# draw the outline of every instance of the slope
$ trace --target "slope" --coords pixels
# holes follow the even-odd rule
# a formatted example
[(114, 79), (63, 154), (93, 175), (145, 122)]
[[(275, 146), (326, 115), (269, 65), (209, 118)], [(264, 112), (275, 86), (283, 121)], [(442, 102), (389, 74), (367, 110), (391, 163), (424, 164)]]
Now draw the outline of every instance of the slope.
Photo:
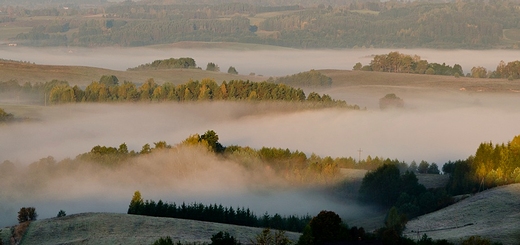
[(147, 79), (152, 78), (158, 83), (171, 82), (175, 84), (185, 83), (191, 79), (200, 81), (205, 78), (211, 78), (216, 80), (217, 82), (233, 80), (248, 80), (255, 81), (266, 80), (262, 77), (256, 76), (234, 75), (221, 72), (214, 72), (197, 69), (173, 69), (140, 71), (120, 71), (100, 68), (80, 66), (39, 65), (35, 64), (0, 60), (0, 81), (16, 80), (21, 84), (28, 82), (32, 83), (41, 82), (46, 82), (55, 79), (68, 81), (70, 85), (86, 86), (93, 81), (98, 81), (102, 75), (115, 75), (122, 82), (126, 80), (137, 84), (144, 83)]
[[(168, 218), (162, 218), (123, 214), (107, 213), (85, 213), (56, 218), (35, 221), (31, 223), (20, 245), (29, 245), (36, 244), (40, 245), (53, 244), (96, 244), (100, 245), (105, 244), (151, 244), (160, 237), (170, 236), (173, 241), (192, 242), (210, 242), (211, 236), (221, 231), (229, 233), (243, 243), (247, 243), (263, 230), (260, 228), (255, 228), (197, 221)], [(287, 232), (286, 235), (293, 241), (297, 240), (300, 234)]]
[(445, 239), (454, 242), (458, 242), (471, 236), (476, 235), (487, 238), (494, 242), (500, 242), (504, 244), (518, 244), (520, 240), (520, 184), (513, 184), (484, 191), (438, 211), (418, 217), (408, 222), (404, 234), (411, 238), (416, 239), (421, 237), (425, 234), (434, 239)]

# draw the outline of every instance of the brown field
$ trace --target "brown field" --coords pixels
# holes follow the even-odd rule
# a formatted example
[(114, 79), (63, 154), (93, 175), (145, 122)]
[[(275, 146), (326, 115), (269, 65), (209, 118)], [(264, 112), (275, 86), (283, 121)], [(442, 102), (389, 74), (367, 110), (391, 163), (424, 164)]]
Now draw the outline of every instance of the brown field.
[[(497, 92), (520, 93), (520, 83), (516, 81), (511, 81), (504, 79), (481, 79), (461, 77), (442, 76), (370, 72), (343, 70), (319, 70), (325, 75), (333, 79), (333, 87), (321, 88), (314, 88), (313, 90), (330, 94), (352, 94), (358, 92), (377, 94), (392, 92), (396, 93), (403, 92), (445, 92), (450, 93), (461, 92), (465, 93), (476, 92)], [(244, 75), (234, 75), (223, 72), (212, 72), (199, 69), (180, 69), (133, 71), (119, 71), (100, 68), (80, 66), (39, 65), (27, 63), (0, 61), (0, 81), (16, 80), (22, 84), (26, 82), (45, 82), (55, 79), (68, 81), (72, 85), (86, 86), (93, 81), (97, 81), (103, 75), (116, 75), (120, 81), (129, 81), (139, 84), (152, 77), (157, 83), (172, 82), (176, 84), (185, 83), (191, 79), (200, 81), (205, 78), (210, 78), (219, 82), (237, 79), (256, 81), (265, 81), (267, 77)], [(178, 43), (179, 47), (185, 45), (196, 45), (192, 43)]]
[[(162, 237), (170, 236), (173, 241), (190, 242), (205, 242), (209, 243), (211, 236), (221, 231), (228, 232), (244, 244), (248, 244), (250, 239), (254, 239), (262, 230), (261, 228), (255, 228), (214, 223), (179, 219), (151, 217), (125, 214), (103, 213), (84, 213), (82, 214), (69, 215), (61, 218), (54, 218), (34, 221), (30, 225), (20, 244), (25, 245), (78, 244), (95, 244), (100, 245), (107, 244), (151, 244), (156, 240)], [(287, 232), (286, 234), (291, 240), (296, 241), (300, 235), (299, 233)], [(0, 231), (4, 238), (10, 231), (6, 227)]]
[(72, 85), (85, 86), (89, 84), (93, 81), (98, 81), (102, 75), (116, 75), (120, 81), (130, 81), (138, 84), (146, 81), (147, 79), (152, 78), (158, 83), (171, 82), (178, 84), (185, 83), (191, 79), (200, 81), (205, 78), (215, 79), (219, 83), (225, 80), (227, 81), (237, 79), (256, 81), (264, 80), (265, 78), (257, 76), (234, 75), (221, 72), (213, 72), (197, 69), (178, 69), (160, 70), (138, 71), (119, 71), (99, 68), (78, 66), (66, 66), (38, 65), (26, 63), (0, 61), (0, 81), (16, 80), (21, 84), (28, 82), (34, 83), (39, 82), (46, 82), (55, 79), (68, 81)]
[(520, 240), (520, 184), (514, 184), (495, 188), (478, 193), (455, 204), (435, 212), (421, 216), (408, 222), (404, 234), (411, 238), (416, 239), (424, 234), (434, 239), (446, 239), (453, 242), (458, 242), (471, 236), (476, 235), (489, 239), (493, 242), (500, 242), (504, 244), (518, 244)]

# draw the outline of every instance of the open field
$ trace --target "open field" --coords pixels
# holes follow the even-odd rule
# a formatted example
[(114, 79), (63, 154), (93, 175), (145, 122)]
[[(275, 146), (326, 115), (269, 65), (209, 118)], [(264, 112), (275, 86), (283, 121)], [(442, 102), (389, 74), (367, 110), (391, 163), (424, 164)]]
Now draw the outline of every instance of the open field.
[(479, 193), (441, 210), (421, 216), (408, 222), (404, 234), (415, 239), (425, 234), (434, 239), (446, 239), (453, 242), (458, 242), (463, 239), (476, 235), (489, 239), (494, 242), (500, 242), (504, 244), (518, 244), (520, 240), (520, 184), (514, 184), (495, 188)]
[[(362, 91), (380, 94), (393, 91), (400, 92), (404, 91), (419, 92), (495, 92), (520, 93), (520, 83), (516, 81), (511, 81), (504, 79), (479, 79), (462, 77), (458, 78), (447, 76), (369, 72), (342, 70), (318, 70), (333, 79), (333, 87), (313, 89), (333, 95), (345, 92), (349, 93)], [(268, 77), (244, 75), (234, 75), (223, 72), (212, 72), (199, 69), (181, 69), (134, 71), (122, 71), (91, 67), (79, 66), (40, 65), (36, 64), (16, 62), (0, 61), (0, 81), (16, 80), (22, 84), (26, 82), (45, 82), (55, 79), (68, 81), (72, 85), (84, 86), (99, 79), (102, 75), (116, 75), (121, 82), (125, 80), (140, 84), (150, 78), (154, 78), (157, 83), (172, 82), (176, 84), (184, 83), (190, 80), (201, 80), (205, 78), (211, 78), (219, 82), (237, 79), (256, 81), (263, 81)]]
[(72, 85), (85, 86), (89, 84), (93, 81), (98, 81), (101, 76), (106, 75), (116, 75), (120, 81), (130, 81), (139, 84), (144, 82), (151, 77), (158, 83), (171, 82), (175, 84), (185, 83), (191, 79), (200, 81), (205, 78), (211, 78), (219, 82), (239, 79), (257, 81), (265, 79), (264, 77), (254, 76), (234, 75), (221, 72), (213, 72), (197, 69), (180, 69), (160, 70), (138, 71), (119, 71), (100, 68), (77, 66), (65, 66), (39, 65), (27, 63), (0, 61), (0, 81), (16, 80), (21, 84), (28, 82), (34, 83), (39, 82), (46, 82), (55, 79), (68, 81)]
[[(250, 239), (254, 239), (262, 230), (261, 228), (255, 228), (223, 224), (170, 218), (162, 218), (123, 214), (107, 213), (84, 213), (80, 214), (69, 215), (61, 218), (55, 218), (40, 220), (31, 223), (20, 245), (25, 245), (78, 244), (94, 244), (98, 245), (109, 244), (151, 244), (156, 240), (162, 237), (170, 236), (173, 241), (190, 242), (210, 242), (211, 236), (221, 231), (229, 233), (243, 243), (247, 244)], [(286, 234), (291, 240), (296, 241), (301, 234), (288, 231)], [(5, 229), (2, 229), (2, 234), (6, 233)]]

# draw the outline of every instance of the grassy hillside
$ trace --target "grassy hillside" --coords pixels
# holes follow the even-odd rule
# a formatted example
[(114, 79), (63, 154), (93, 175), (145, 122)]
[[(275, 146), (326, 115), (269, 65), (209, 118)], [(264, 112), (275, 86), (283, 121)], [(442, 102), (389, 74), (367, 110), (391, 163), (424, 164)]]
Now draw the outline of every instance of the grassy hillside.
[[(317, 92), (327, 92), (332, 95), (345, 92), (368, 91), (379, 94), (390, 91), (433, 91), (490, 92), (520, 92), (520, 83), (516, 81), (510, 81), (503, 79), (480, 79), (460, 77), (409, 74), (355, 71), (345, 70), (320, 70), (321, 73), (332, 78), (333, 86), (329, 88), (325, 88)], [(238, 79), (256, 81), (262, 81), (268, 78), (259, 76), (234, 75), (223, 72), (214, 72), (197, 69), (179, 69), (136, 71), (119, 71), (92, 67), (74, 66), (39, 65), (27, 63), (4, 61), (0, 60), (0, 81), (17, 80), (22, 84), (26, 82), (43, 82), (55, 79), (66, 80), (72, 85), (85, 86), (105, 75), (116, 75), (121, 82), (125, 80), (141, 84), (149, 78), (154, 78), (157, 83), (172, 82), (176, 84), (185, 83), (190, 79), (199, 80), (206, 78), (212, 78), (219, 82), (226, 80)]]
[(142, 83), (152, 77), (157, 83), (172, 82), (176, 84), (184, 83), (191, 79), (200, 81), (204, 78), (210, 78), (214, 79), (218, 82), (235, 79), (258, 81), (267, 79), (259, 76), (234, 75), (221, 72), (214, 72), (196, 69), (178, 69), (160, 70), (138, 71), (119, 71), (99, 68), (79, 66), (68, 66), (40, 65), (25, 63), (4, 61), (0, 61), (0, 81), (6, 81), (14, 79), (21, 83), (29, 82), (33, 83), (50, 81), (54, 79), (62, 80), (66, 80), (72, 85), (86, 86), (93, 81), (98, 81), (102, 75), (116, 75), (121, 82), (126, 80), (136, 83)]
[[(206, 222), (167, 218), (161, 218), (122, 214), (106, 213), (86, 213), (66, 216), (61, 218), (55, 218), (35, 221), (31, 223), (20, 245), (27, 245), (36, 244), (40, 245), (53, 244), (95, 244), (99, 245), (108, 244), (151, 244), (160, 237), (170, 236), (174, 241), (203, 242), (210, 242), (211, 236), (221, 231), (229, 233), (243, 243), (247, 243), (250, 239), (254, 239), (256, 235), (260, 233), (262, 229)], [(285, 233), (291, 240), (296, 241), (300, 235), (299, 233)]]
[(380, 90), (387, 90), (390, 88), (398, 88), (402, 90), (417, 90), (440, 91), (486, 92), (520, 92), (520, 83), (517, 81), (511, 81), (504, 79), (496, 79), (459, 77), (434, 75), (410, 74), (397, 73), (377, 72), (354, 71), (344, 70), (320, 70), (321, 73), (333, 79), (333, 89), (343, 88), (347, 87), (350, 89), (361, 89), (366, 90), (368, 87), (375, 91)]
[(441, 210), (421, 216), (408, 222), (407, 227), (404, 233), (408, 236), (415, 239), (419, 236), (426, 234), (434, 239), (446, 239), (453, 242), (457, 242), (470, 236), (477, 235), (487, 238), (494, 242), (501, 242), (504, 244), (518, 244), (520, 240), (520, 184), (513, 184), (492, 189), (479, 193)]

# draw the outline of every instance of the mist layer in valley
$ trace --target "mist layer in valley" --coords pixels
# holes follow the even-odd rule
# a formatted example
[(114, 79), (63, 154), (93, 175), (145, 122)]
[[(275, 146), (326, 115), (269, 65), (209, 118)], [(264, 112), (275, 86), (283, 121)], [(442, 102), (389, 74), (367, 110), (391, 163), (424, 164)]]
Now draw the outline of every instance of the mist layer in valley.
[[(40, 120), (0, 126), (0, 162), (11, 160), (19, 169), (50, 155), (58, 161), (67, 158), (73, 158), (97, 145), (116, 147), (125, 142), (131, 150), (139, 151), (144, 144), (162, 141), (175, 145), (195, 133), (201, 134), (210, 129), (216, 131), (223, 146), (236, 145), (258, 148), (265, 146), (304, 151), (308, 156), (313, 153), (323, 156), (358, 158), (358, 149), (362, 150), (362, 159), (369, 155), (402, 160), (407, 162), (424, 160), (442, 165), (446, 161), (466, 158), (474, 153), (481, 142), (492, 141), (496, 143), (506, 142), (519, 133), (516, 122), (520, 121), (519, 97), (515, 95), (423, 93), (419, 95), (403, 94), (406, 105), (404, 109), (383, 111), (377, 110), (357, 111), (336, 109), (318, 110), (298, 110), (291, 106), (275, 103), (238, 103), (230, 102), (183, 104), (171, 103), (149, 104), (82, 104), (31, 108), (38, 112), (32, 114)], [(35, 206), (41, 218), (54, 217), (61, 208), (69, 213), (96, 211), (125, 213), (134, 190), (141, 190), (143, 198), (181, 203), (188, 202), (220, 203), (236, 207), (249, 207), (258, 215), (269, 213), (313, 215), (324, 209), (332, 210), (347, 218), (349, 214), (367, 211), (352, 203), (340, 203), (310, 190), (290, 187), (264, 169), (251, 172), (232, 161), (219, 159), (212, 155), (186, 149), (142, 159), (131, 167), (115, 171), (103, 169), (87, 168), (70, 175), (57, 172), (44, 174), (35, 179), (16, 175), (2, 179), (0, 214), (4, 217), (0, 226), (16, 223), (16, 211), (23, 206)], [(377, 96), (364, 99), (377, 101)]]
[(302, 50), (277, 48), (269, 49), (241, 50), (205, 49), (155, 48), (98, 48), (94, 49), (78, 48), (50, 48), (0, 47), (0, 58), (21, 61), (25, 61), (48, 65), (71, 65), (88, 66), (118, 70), (123, 70), (153, 61), (171, 58), (188, 57), (194, 58), (200, 68), (206, 69), (206, 63), (213, 62), (220, 66), (221, 71), (225, 72), (231, 66), (235, 67), (238, 72), (245, 75), (252, 73), (265, 76), (283, 76), (313, 69), (335, 69), (350, 70), (358, 62), (368, 65), (372, 59), (372, 55), (387, 54), (393, 51), (411, 55), (417, 55), (431, 63), (445, 63), (449, 65), (460, 64), (466, 73), (470, 72), (472, 67), (481, 66), (494, 71), (501, 60), (507, 62), (517, 60), (520, 55), (520, 51), (508, 50), (440, 50), (418, 49), (356, 49), (334, 50)]

